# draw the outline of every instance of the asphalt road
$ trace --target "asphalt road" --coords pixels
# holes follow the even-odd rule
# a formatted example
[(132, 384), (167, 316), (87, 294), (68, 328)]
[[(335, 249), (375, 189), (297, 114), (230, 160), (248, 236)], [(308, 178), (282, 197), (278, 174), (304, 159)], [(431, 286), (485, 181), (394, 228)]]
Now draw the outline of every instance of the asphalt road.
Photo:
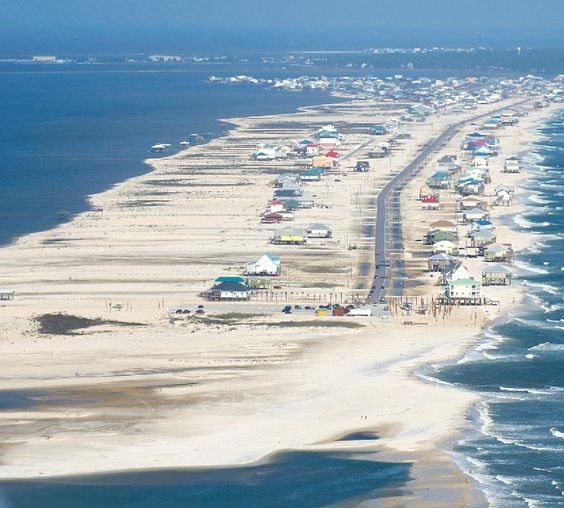
[(527, 100), (510, 107), (502, 108), (461, 121), (450, 126), (424, 148), (402, 171), (397, 174), (383, 187), (378, 196), (376, 202), (375, 251), (375, 273), (367, 303), (378, 304), (384, 299), (389, 288), (391, 276), (390, 255), (391, 249), (388, 243), (388, 232), (390, 224), (388, 218), (391, 205), (388, 200), (390, 193), (399, 188), (409, 180), (422, 166), (427, 158), (435, 151), (439, 149), (456, 134), (459, 128), (466, 124), (497, 114), (502, 110), (521, 105)]

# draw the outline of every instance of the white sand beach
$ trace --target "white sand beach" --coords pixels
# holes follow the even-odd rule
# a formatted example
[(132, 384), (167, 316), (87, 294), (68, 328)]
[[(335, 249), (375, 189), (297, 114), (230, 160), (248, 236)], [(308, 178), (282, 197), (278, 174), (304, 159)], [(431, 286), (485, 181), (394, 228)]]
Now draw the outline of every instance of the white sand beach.
[[(420, 325), (407, 325), (400, 311), (388, 319), (316, 317), (308, 314), (280, 314), (285, 301), (305, 305), (317, 298), (362, 298), (371, 282), (374, 254), (373, 238), (363, 233), (363, 226), (374, 222), (374, 201), (379, 189), (447, 126), (478, 113), (444, 114), (422, 123), (404, 126), (413, 135), (392, 158), (372, 161), (369, 173), (353, 172), (354, 162), (378, 141), (356, 126), (378, 122), (397, 113), (396, 106), (361, 100), (304, 109), (294, 114), (228, 120), (236, 126), (226, 136), (151, 163), (151, 171), (90, 198), (97, 211), (86, 212), (52, 230), (30, 235), (1, 250), (2, 286), (15, 289), (17, 298), (0, 306), (0, 377), (2, 389), (31, 393), (35, 404), (0, 412), (0, 478), (26, 478), (150, 468), (232, 465), (258, 461), (277, 451), (291, 449), (329, 449), (348, 446), (334, 441), (341, 435), (360, 430), (374, 430), (382, 439), (364, 444), (389, 457), (433, 463), (457, 490), (457, 505), (445, 500), (443, 506), (467, 506), (476, 493), (441, 448), (465, 426), (465, 415), (477, 396), (445, 384), (429, 382), (414, 374), (417, 368), (456, 359), (479, 339), (481, 328), (521, 300), (521, 286), (487, 288), (487, 294), (501, 305), (455, 309), (447, 316), (409, 317)], [(307, 187), (323, 206), (297, 212), (293, 226), (322, 222), (333, 228), (333, 238), (312, 241), (305, 246), (276, 246), (268, 243), (277, 225), (260, 224), (260, 216), (272, 194), (272, 182), (279, 173), (293, 169), (293, 162), (263, 162), (249, 160), (258, 143), (304, 138), (328, 122), (348, 128), (341, 151), (341, 170)], [(440, 290), (427, 272), (420, 241), (432, 221), (454, 218), (454, 197), (447, 196), (443, 210), (422, 212), (416, 196), (440, 155), (457, 152), (466, 130), (462, 129), (401, 192), (406, 267), (414, 295), (432, 296)], [(282, 257), (279, 300), (224, 304), (203, 302), (199, 295), (220, 275), (241, 275), (243, 265), (269, 251)], [(508, 180), (501, 172), (504, 157), (520, 153), (532, 139), (534, 126), (555, 111), (548, 107), (523, 117), (519, 125), (499, 132), (503, 150), (491, 165), (492, 187)], [(499, 219), (522, 211), (525, 195), (516, 191), (527, 176), (524, 172), (511, 177), (517, 196), (512, 206), (491, 209), (499, 240), (521, 251), (535, 241), (534, 235), (515, 232)], [(95, 320), (86, 327), (62, 333), (40, 333), (37, 317), (55, 312)], [(206, 318), (171, 319), (166, 308), (183, 305), (193, 308), (204, 303)], [(425, 498), (427, 479), (415, 469), (413, 505), (441, 506)], [(484, 112), (522, 101), (522, 98), (481, 107)], [(480, 261), (471, 259), (467, 268), (479, 278)], [(389, 499), (389, 506), (402, 506), (399, 500)]]

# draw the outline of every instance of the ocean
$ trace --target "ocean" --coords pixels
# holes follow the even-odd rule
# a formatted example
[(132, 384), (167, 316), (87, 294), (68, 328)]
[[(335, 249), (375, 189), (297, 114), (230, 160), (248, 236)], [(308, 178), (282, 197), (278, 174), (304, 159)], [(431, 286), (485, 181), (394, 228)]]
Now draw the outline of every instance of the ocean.
[(479, 393), (484, 400), (474, 409), (473, 429), (453, 450), (461, 466), (480, 484), (493, 507), (507, 508), (564, 506), (564, 110), (540, 128), (541, 138), (524, 157), (532, 177), (526, 184), (527, 212), (513, 217), (514, 228), (536, 233), (536, 239), (529, 249), (519, 255), (515, 264), (519, 271), (514, 284), (527, 284), (526, 303), (486, 330), (482, 342), (456, 364), (440, 368), (437, 375), (439, 379)]
[[(53, 227), (61, 219), (88, 209), (87, 196), (103, 191), (120, 182), (149, 170), (142, 160), (154, 155), (148, 151), (155, 143), (169, 143), (176, 147), (192, 133), (219, 135), (229, 127), (217, 119), (223, 118), (294, 112), (298, 107), (336, 101), (323, 92), (299, 93), (279, 92), (249, 85), (233, 86), (218, 86), (206, 82), (210, 75), (230, 75), (241, 70), (219, 65), (214, 67), (139, 64), (61, 65), (0, 64), (0, 181), (0, 245), (5, 245), (19, 236)], [(254, 75), (269, 76), (268, 71), (259, 69), (253, 69)]]

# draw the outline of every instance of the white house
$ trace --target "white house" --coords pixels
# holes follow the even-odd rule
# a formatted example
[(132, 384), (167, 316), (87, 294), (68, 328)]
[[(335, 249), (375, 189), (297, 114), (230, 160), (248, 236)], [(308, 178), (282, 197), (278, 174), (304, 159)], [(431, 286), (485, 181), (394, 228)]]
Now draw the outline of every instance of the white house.
[(249, 300), (251, 289), (247, 286), (239, 282), (234, 282), (228, 281), (226, 282), (222, 282), (216, 285), (210, 290), (207, 293), (207, 298), (213, 300)]
[(443, 240), (438, 242), (433, 245), (432, 249), (434, 254), (441, 253), (449, 254), (450, 255), (458, 253), (458, 246), (451, 242), (447, 240)]
[(471, 279), (468, 269), (460, 263), (452, 267), (453, 268), (445, 273), (445, 278), (447, 281), (451, 281), (463, 279)]
[(276, 276), (280, 274), (281, 268), (281, 261), (279, 256), (275, 256), (270, 254), (265, 254), (256, 261), (248, 263), (245, 271), (246, 275), (263, 275)]
[(464, 222), (470, 222), (478, 220), (487, 219), (488, 217), (488, 212), (480, 208), (476, 207), (463, 212), (463, 216)]
[(314, 223), (309, 225), (306, 229), (308, 238), (330, 238), (332, 235), (332, 231), (330, 227), (326, 225), (318, 223)]
[(477, 281), (478, 280), (467, 278), (469, 279), (460, 279), (448, 281), (445, 291), (445, 296), (452, 301), (459, 301), (462, 303), (481, 303), (482, 295), (482, 287), (481, 282)]

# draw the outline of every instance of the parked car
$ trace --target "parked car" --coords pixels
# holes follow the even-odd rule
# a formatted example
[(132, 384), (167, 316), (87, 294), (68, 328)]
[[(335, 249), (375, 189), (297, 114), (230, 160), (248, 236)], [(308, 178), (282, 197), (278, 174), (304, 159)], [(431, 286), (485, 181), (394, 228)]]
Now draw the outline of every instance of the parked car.
[(198, 309), (195, 312), (196, 314), (201, 315), (205, 314), (205, 313), (204, 309), (200, 309), (202, 308)]
[(287, 313), (287, 314), (291, 313), (292, 309), (292, 306), (290, 305), (286, 305), (282, 310), (283, 313)]

